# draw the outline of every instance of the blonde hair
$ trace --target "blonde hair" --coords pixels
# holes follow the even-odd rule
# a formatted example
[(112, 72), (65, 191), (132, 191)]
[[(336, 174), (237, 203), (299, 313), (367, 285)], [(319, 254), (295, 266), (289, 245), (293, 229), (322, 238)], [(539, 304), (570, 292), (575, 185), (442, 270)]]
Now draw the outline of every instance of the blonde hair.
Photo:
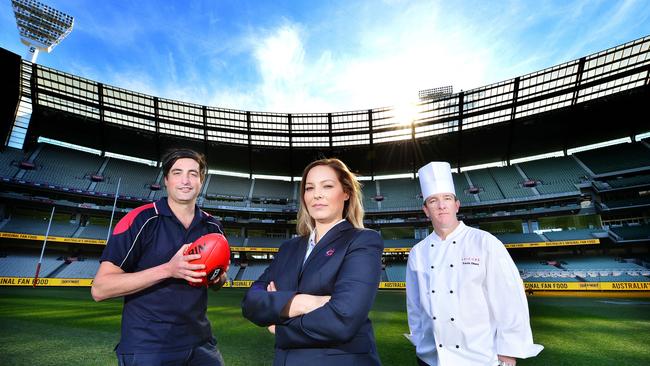
[(315, 167), (323, 165), (331, 168), (335, 171), (345, 193), (349, 195), (349, 199), (344, 203), (343, 214), (343, 218), (350, 222), (355, 228), (363, 228), (363, 223), (364, 211), (362, 203), (362, 197), (361, 186), (356, 177), (341, 160), (333, 158), (322, 159), (312, 162), (304, 169), (300, 186), (300, 202), (301, 202), (297, 216), (296, 231), (301, 236), (308, 236), (315, 227), (315, 221), (309, 214), (304, 199), (306, 178), (310, 170)]

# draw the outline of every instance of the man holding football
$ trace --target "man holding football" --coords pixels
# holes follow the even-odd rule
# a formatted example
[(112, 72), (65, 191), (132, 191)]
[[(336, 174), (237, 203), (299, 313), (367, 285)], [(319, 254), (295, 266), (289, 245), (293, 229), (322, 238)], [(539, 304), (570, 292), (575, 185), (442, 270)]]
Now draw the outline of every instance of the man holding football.
[[(190, 286), (187, 282), (200, 283), (206, 275), (204, 264), (193, 264), (189, 262), (201, 258), (200, 254), (184, 255), (188, 245), (204, 235), (211, 233), (223, 233), (221, 223), (195, 205), (208, 169), (203, 155), (188, 149), (178, 149), (170, 152), (164, 157), (162, 166), (167, 195), (158, 201), (135, 208), (118, 222), (100, 259), (101, 264), (93, 282), (91, 292), (95, 301), (124, 296), (124, 301), (120, 342), (115, 349), (120, 366), (141, 365), (173, 365), (212, 366), (225, 364), (217, 348), (207, 316), (207, 287)], [(227, 268), (217, 278), (209, 282), (209, 286), (219, 290), (227, 278)]]

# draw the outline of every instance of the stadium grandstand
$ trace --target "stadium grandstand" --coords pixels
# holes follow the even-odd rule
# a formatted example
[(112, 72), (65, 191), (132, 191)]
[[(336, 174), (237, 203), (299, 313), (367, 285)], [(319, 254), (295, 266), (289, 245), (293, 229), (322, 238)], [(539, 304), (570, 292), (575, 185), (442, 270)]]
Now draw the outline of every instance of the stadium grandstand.
[[(650, 35), (565, 63), (497, 83), (419, 101), (416, 117), (408, 124), (398, 120), (396, 110), (387, 107), (345, 112), (301, 113), (272, 113), (235, 110), (170, 100), (104, 84), (32, 63), (0, 48), (0, 63), (12, 85), (5, 87), (9, 95), (0, 102), (2, 119), (14, 121), (19, 99), (30, 99), (32, 112), (22, 150), (6, 145), (15, 126), (10, 125), (0, 131), (4, 143), (0, 155), (0, 278), (32, 278), (42, 243), (50, 227), (40, 278), (86, 280), (93, 279), (110, 227), (133, 208), (164, 196), (165, 188), (159, 160), (169, 147), (184, 146), (205, 153), (210, 169), (198, 201), (200, 206), (223, 222), (233, 253), (229, 276), (232, 286), (247, 286), (263, 272), (282, 242), (295, 235), (295, 217), (300, 204), (299, 179), (303, 166), (323, 156), (342, 158), (359, 176), (364, 188), (365, 225), (380, 232), (385, 240), (383, 287), (403, 287), (406, 258), (411, 247), (430, 233), (431, 227), (421, 209), (422, 198), (416, 174), (417, 168), (433, 160), (449, 161), (455, 171), (453, 177), (461, 208), (459, 216), (465, 223), (491, 232), (509, 249), (529, 290), (545, 287), (544, 283), (562, 283), (575, 290), (613, 290), (616, 283), (650, 284), (650, 127), (643, 117), (650, 94)], [(113, 201), (117, 207), (112, 220)]]

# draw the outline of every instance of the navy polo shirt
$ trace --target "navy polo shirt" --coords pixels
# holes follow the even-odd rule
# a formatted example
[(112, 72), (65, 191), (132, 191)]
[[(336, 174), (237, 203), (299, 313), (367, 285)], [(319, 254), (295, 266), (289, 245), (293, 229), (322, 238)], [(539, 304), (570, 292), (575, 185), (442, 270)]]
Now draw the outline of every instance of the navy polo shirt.
[[(124, 297), (120, 343), (116, 348), (117, 353), (124, 354), (182, 350), (203, 344), (212, 338), (211, 326), (207, 318), (207, 289), (190, 286), (184, 279), (169, 278), (144, 290)], [(130, 212), (118, 222), (99, 261), (109, 261), (128, 273), (141, 271), (168, 262), (183, 244), (193, 242), (201, 236), (213, 232), (223, 233), (221, 225), (217, 220), (197, 207), (190, 228), (186, 229), (170, 210), (166, 196), (158, 201), (138, 207)]]

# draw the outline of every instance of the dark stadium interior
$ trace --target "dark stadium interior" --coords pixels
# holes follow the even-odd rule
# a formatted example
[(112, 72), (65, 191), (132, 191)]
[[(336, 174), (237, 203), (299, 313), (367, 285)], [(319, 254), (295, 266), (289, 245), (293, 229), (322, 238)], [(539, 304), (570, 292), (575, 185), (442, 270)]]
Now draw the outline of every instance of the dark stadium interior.
[[(125, 155), (157, 162), (168, 148), (182, 146), (206, 153), (210, 169), (244, 173), (244, 177), (210, 173), (197, 203), (223, 222), (230, 242), (236, 249), (230, 279), (249, 281), (261, 273), (280, 244), (295, 233), (295, 217), (299, 202), (298, 182), (262, 179), (253, 175), (299, 176), (304, 166), (321, 157), (338, 157), (363, 179), (365, 226), (381, 231), (385, 243), (383, 282), (403, 282), (404, 262), (411, 247), (430, 232), (430, 224), (420, 209), (421, 197), (417, 180), (403, 176), (373, 180), (376, 176), (411, 173), (431, 160), (449, 161), (456, 168), (505, 161), (504, 166), (455, 171), (454, 181), (461, 206), (459, 217), (468, 224), (492, 232), (509, 248), (525, 281), (650, 281), (650, 144), (636, 136), (650, 132), (647, 115), (647, 102), (650, 98), (650, 62), (642, 61), (599, 78), (597, 72), (579, 74), (571, 81), (556, 71), (567, 67), (563, 64), (504, 82), (446, 96), (440, 100), (421, 102), (423, 117), (407, 125), (392, 122), (389, 108), (314, 114), (286, 114), (229, 110), (166, 100), (127, 91), (21, 61), (20, 57), (2, 49), (0, 63), (5, 70), (2, 84), (7, 96), (0, 101), (0, 112), (5, 121), (13, 119), (19, 104), (21, 85), (29, 85), (33, 110), (23, 150), (5, 147), (0, 154), (0, 235), (0, 260), (9, 257), (29, 263), (37, 253), (53, 205), (56, 209), (47, 256), (50, 277), (72, 275), (92, 277), (108, 231), (129, 210), (166, 194), (160, 167), (121, 160), (108, 153)], [(572, 61), (576, 70), (601, 70), (600, 54)], [(631, 139), (626, 143), (567, 154), (570, 149), (622, 138)], [(41, 142), (40, 137), (98, 150), (99, 155)], [(511, 164), (512, 160), (563, 150), (564, 155)], [(113, 223), (109, 222), (118, 180), (122, 180)], [(638, 44), (650, 44), (648, 37), (619, 47), (641, 49)], [(5, 123), (0, 131), (5, 142), (13, 126)], [(24, 81), (27, 69), (36, 77)], [(600, 270), (595, 278), (588, 269)], [(594, 262), (583, 266), (585, 258)], [(607, 64), (621, 66), (608, 59)]]
[(0, 124), (0, 137), (2, 141), (6, 141), (7, 137), (11, 130), (11, 125), (10, 121), (13, 120), (17, 110), (20, 94), (21, 57), (0, 47), (0, 67), (3, 71), (0, 75), (0, 81), (3, 86), (3, 97), (0, 103), (0, 121), (5, 121)]

